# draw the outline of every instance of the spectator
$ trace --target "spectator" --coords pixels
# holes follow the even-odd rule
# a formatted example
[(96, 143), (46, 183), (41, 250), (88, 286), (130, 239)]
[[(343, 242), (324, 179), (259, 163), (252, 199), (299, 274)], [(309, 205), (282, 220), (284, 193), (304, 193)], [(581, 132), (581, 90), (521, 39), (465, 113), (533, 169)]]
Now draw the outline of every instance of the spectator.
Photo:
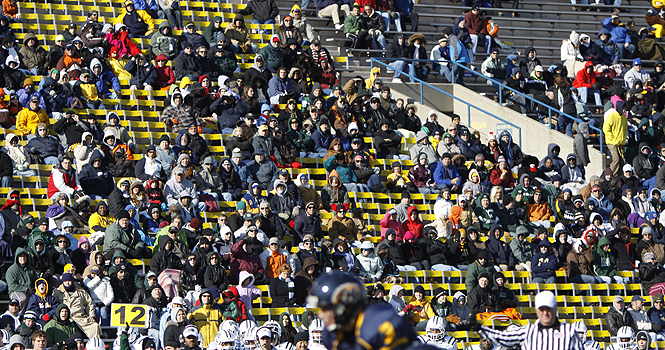
[(142, 54), (138, 54), (130, 59), (125, 66), (125, 70), (129, 72), (132, 76), (130, 80), (130, 90), (136, 90), (138, 89), (151, 91), (156, 82), (157, 76), (155, 68)]
[(248, 15), (252, 15), (252, 23), (257, 24), (275, 24), (275, 18), (278, 16), (279, 12), (276, 2), (273, 0), (253, 0), (249, 2), (245, 8), (241, 10), (237, 10), (236, 13), (244, 16)]
[[(8, 18), (14, 23), (21, 23), (21, 16), (19, 12), (19, 10), (18, 1), (10, 0), (3, 0), (2, 2), (3, 14)], [(12, 350), (14, 349), (9, 349)]]
[(601, 23), (604, 28), (608, 30), (611, 35), (611, 40), (617, 45), (619, 59), (631, 59), (636, 49), (636, 45), (632, 43), (631, 37), (628, 33), (627, 28), (622, 24), (618, 13), (614, 13), (608, 18), (604, 19)]
[(650, 80), (650, 75), (646, 71), (642, 70), (642, 62), (640, 58), (635, 58), (633, 61), (633, 67), (626, 73), (624, 77), (626, 90), (633, 89), (638, 81), (644, 84), (649, 78)]
[(588, 94), (593, 94), (595, 99), (595, 105), (599, 106), (602, 105), (602, 101), (600, 93), (600, 89), (599, 84), (596, 80), (596, 75), (592, 61), (586, 61), (584, 68), (577, 72), (576, 78), (573, 83), (573, 87), (577, 88), (578, 94), (582, 102), (586, 104), (587, 102)]
[(485, 53), (488, 53), (491, 47), (492, 38), (487, 32), (486, 23), (483, 12), (481, 14), (479, 7), (476, 5), (474, 5), (471, 10), (466, 14), (465, 19), (466, 27), (470, 34), (472, 45), (472, 51), (474, 56), (477, 55), (477, 48), (479, 41), (483, 41)]
[(531, 262), (535, 254), (535, 250), (531, 242), (527, 241), (526, 238), (529, 234), (527, 229), (523, 226), (519, 226), (516, 231), (517, 239), (511, 240), (509, 245), (516, 260), (516, 267), (515, 265), (517, 271), (531, 271)]
[(8, 293), (10, 296), (15, 292), (23, 293), (27, 296), (29, 291), (33, 286), (33, 281), (37, 280), (38, 276), (37, 272), (32, 265), (34, 262), (30, 260), (30, 256), (26, 250), (20, 247), (18, 247), (14, 255), (15, 257), (15, 263), (9, 267), (6, 273), (6, 279), (8, 287)]
[(580, 53), (585, 61), (592, 61), (594, 65), (601, 64), (606, 65), (610, 65), (611, 63), (607, 56), (605, 52), (601, 47), (591, 40), (589, 36), (583, 33), (580, 37)]
[(48, 339), (47, 345), (52, 347), (57, 343), (65, 342), (69, 337), (78, 331), (77, 325), (72, 320), (69, 308), (64, 304), (60, 304), (57, 308), (53, 319), (49, 320), (44, 327), (44, 331), (46, 332), (46, 339)]
[(192, 52), (193, 51), (192, 46), (188, 41), (184, 41), (181, 45), (183, 51), (174, 59), (175, 67), (175, 74), (178, 79), (183, 79), (181, 78), (187, 77), (191, 79), (196, 79), (202, 74), (202, 70), (196, 58)]
[(627, 326), (634, 329), (637, 329), (637, 325), (633, 319), (631, 313), (627, 310), (625, 306), (623, 297), (619, 296), (615, 296), (613, 300), (613, 307), (609, 308), (608, 313), (604, 316), (611, 336), (616, 336), (620, 328), (624, 326)]
[(603, 51), (605, 56), (612, 64), (616, 64), (619, 60), (619, 50), (616, 43), (611, 40), (611, 34), (607, 28), (601, 28), (598, 35), (598, 39), (595, 44), (600, 47)]
[(374, 11), (373, 7), (369, 4), (365, 4), (363, 13), (362, 20), (366, 26), (367, 32), (372, 41), (371, 44), (372, 48), (376, 49), (385, 50), (387, 46), (386, 40), (383, 34), (386, 30), (386, 24), (382, 17), (378, 12)]
[[(62, 283), (54, 293), (54, 296), (64, 305), (69, 309), (71, 320), (75, 322), (89, 338), (101, 336), (101, 329), (96, 320), (94, 305), (90, 296), (82, 287), (74, 283), (74, 278), (69, 272), (62, 275)], [(56, 309), (56, 316), (59, 312)], [(67, 318), (61, 317), (62, 320)]]
[(340, 17), (342, 10), (347, 18), (351, 11), (348, 4), (341, 0), (314, 0), (315, 5), (318, 13), (318, 18), (331, 17), (336, 30), (339, 30), (345, 25), (340, 22)]
[(593, 266), (594, 261), (593, 250), (588, 249), (586, 241), (581, 239), (574, 243), (573, 250), (568, 253), (567, 260), (567, 267), (571, 282), (578, 283), (603, 283), (602, 279), (599, 278), (594, 271)]
[(258, 252), (253, 249), (251, 242), (245, 239), (241, 239), (232, 246), (232, 257), (230, 267), (231, 272), (229, 276), (229, 282), (236, 285), (238, 281), (233, 277), (238, 275), (240, 271), (246, 271), (255, 276), (255, 284), (264, 284), (267, 282)]
[(465, 85), (463, 78), (464, 76), (464, 69), (456, 66), (454, 68), (452, 63), (447, 63), (449, 61), (466, 66), (470, 61), (465, 45), (461, 42), (457, 36), (452, 35), (439, 39), (438, 45), (433, 48), (430, 55), (430, 60), (442, 62), (440, 63), (433, 63), (432, 68), (442, 76), (444, 76), (449, 82), (453, 82)]
[(108, 326), (110, 319), (110, 306), (114, 299), (113, 289), (109, 277), (102, 274), (98, 266), (94, 265), (91, 269), (90, 273), (83, 282), (90, 292), (92, 300), (95, 305), (95, 311), (101, 318), (101, 326)]
[[(419, 62), (418, 60), (426, 60), (427, 54), (425, 47), (427, 43), (423, 34), (417, 33), (410, 36), (408, 42), (409, 44), (407, 48), (407, 58), (416, 60), (417, 61), (411, 61), (408, 65), (410, 74), (415, 77), (422, 80), (428, 81), (428, 76), (430, 69), (425, 62)], [(383, 39), (382, 49), (385, 48), (385, 39)]]
[(172, 28), (168, 21), (163, 21), (159, 26), (159, 30), (151, 39), (151, 46), (150, 46), (152, 54), (156, 56), (163, 55), (167, 57), (167, 59), (171, 60), (175, 59), (179, 52), (178, 39), (173, 36), (172, 32)]
[[(270, 41), (270, 44), (261, 49), (258, 53), (261, 54), (265, 62), (265, 64), (270, 71), (275, 73), (279, 70), (284, 67), (284, 54), (281, 48), (281, 43), (280, 39), (277, 35), (273, 35)], [(282, 79), (285, 79), (288, 73), (287, 69), (285, 75)], [(293, 90), (292, 86), (289, 90)], [(271, 98), (273, 96), (271, 93)]]
[[(291, 10), (291, 15), (293, 19), (293, 26), (297, 28), (301, 34), (303, 40), (302, 45), (306, 45), (313, 42), (318, 39), (318, 34), (314, 30), (312, 26), (309, 22), (306, 17), (303, 16), (301, 8), (298, 4), (294, 4)], [(304, 5), (303, 8), (306, 9), (309, 2), (308, 0)]]
[(104, 236), (104, 250), (107, 257), (113, 256), (114, 252), (118, 249), (133, 259), (138, 258), (148, 257), (151, 255), (146, 246), (141, 240), (141, 238), (136, 228), (131, 225), (129, 221), (129, 214), (124, 210), (123, 210), (115, 216), (118, 221), (113, 223), (108, 227)]
[(31, 33), (27, 33), (23, 40), (23, 47), (19, 50), (19, 54), (21, 54), (21, 61), (23, 68), (33, 75), (44, 75), (47, 70), (47, 61), (48, 55), (45, 49), (38, 45), (36, 34)]
[[(230, 40), (232, 49), (235, 54), (244, 53), (248, 54), (257, 52), (258, 48), (255, 44), (251, 43), (249, 36), (249, 31), (245, 25), (243, 16), (237, 13), (232, 23), (228, 24), (224, 33), (227, 39)], [(253, 79), (246, 78), (249, 83)]]
[(154, 31), (154, 22), (152, 18), (145, 10), (135, 9), (135, 3), (131, 0), (127, 0), (125, 3), (125, 12), (116, 18), (113, 23), (116, 24), (121, 23), (127, 26), (130, 38), (150, 38)]

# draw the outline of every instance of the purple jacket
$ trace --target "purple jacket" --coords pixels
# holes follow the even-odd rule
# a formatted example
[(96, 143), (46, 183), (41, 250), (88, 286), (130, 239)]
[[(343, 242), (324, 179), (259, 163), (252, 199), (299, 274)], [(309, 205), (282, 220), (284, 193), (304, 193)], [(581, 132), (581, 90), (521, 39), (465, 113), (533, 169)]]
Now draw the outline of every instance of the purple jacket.
[[(261, 296), (262, 294), (261, 290), (253, 285), (254, 281), (254, 276), (246, 271), (241, 271), (239, 275), (239, 283), (237, 287), (236, 287), (240, 296), (240, 300), (244, 303), (247, 312), (251, 311), (252, 305), (253, 300)], [(243, 282), (248, 279), (250, 279), (249, 285), (242, 287)]]

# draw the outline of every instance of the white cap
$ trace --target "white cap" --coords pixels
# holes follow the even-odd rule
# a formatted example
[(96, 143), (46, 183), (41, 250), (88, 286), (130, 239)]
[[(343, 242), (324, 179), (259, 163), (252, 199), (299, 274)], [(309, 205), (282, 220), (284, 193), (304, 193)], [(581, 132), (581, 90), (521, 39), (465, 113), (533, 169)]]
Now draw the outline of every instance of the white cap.
[(633, 169), (632, 165), (628, 164), (626, 164), (623, 166), (623, 170), (624, 172), (628, 171), (632, 172), (633, 170)]
[(542, 66), (541, 65), (537, 65), (534, 69), (534, 71), (539, 72), (543, 72), (544, 70)]
[(462, 194), (463, 195), (459, 195), (457, 199), (458, 199), (458, 202), (466, 201), (465, 202), (468, 200), (466, 195)]
[(272, 335), (272, 331), (267, 327), (260, 327), (257, 332), (257, 338), (260, 339), (264, 337), (271, 337)]
[(179, 297), (174, 297), (171, 302), (172, 304), (185, 305), (185, 306), (187, 305), (184, 299), (183, 298), (178, 296)]
[(536, 309), (543, 307), (555, 308), (557, 305), (556, 298), (554, 294), (550, 291), (542, 291), (536, 295), (535, 301), (535, 305)]

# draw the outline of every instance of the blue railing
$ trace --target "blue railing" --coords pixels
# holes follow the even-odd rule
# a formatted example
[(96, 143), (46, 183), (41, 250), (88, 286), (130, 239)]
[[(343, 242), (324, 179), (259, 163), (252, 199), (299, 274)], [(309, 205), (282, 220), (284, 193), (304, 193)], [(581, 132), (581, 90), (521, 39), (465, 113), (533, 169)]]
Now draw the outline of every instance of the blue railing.
[[(477, 76), (490, 82), (498, 88), (499, 104), (503, 104), (503, 90), (506, 89), (518, 95), (523, 96), (526, 100), (543, 107), (547, 108), (549, 121), (548, 124), (549, 129), (552, 129), (552, 113), (553, 111), (561, 116), (568, 118), (579, 123), (587, 122), (579, 118), (574, 117), (539, 101), (523, 93), (509, 87), (502, 82), (486, 76), (459, 63), (448, 61), (442, 61), (406, 59), (401, 59), (401, 61), (412, 62), (414, 61), (432, 63), (452, 63), (451, 72), (452, 83), (455, 83), (455, 69), (462, 69), (470, 72)], [(420, 87), (421, 101), (422, 104), (422, 86), (424, 84), (442, 93), (466, 104), (469, 105), (466, 101), (461, 100), (429, 84), (418, 78), (406, 73), (400, 73), (415, 81), (421, 83)], [(377, 57), (371, 59), (370, 64), (373, 69), (375, 62), (389, 69), (395, 70), (386, 63), (380, 61), (395, 60), (394, 58)], [(603, 140), (604, 136), (602, 130), (598, 127), (589, 125), (589, 128), (598, 132), (600, 139), (600, 152), (603, 153)], [(512, 123), (508, 122), (501, 118), (497, 117), (490, 113), (473, 106), (473, 107), (506, 123), (513, 125)], [(520, 130), (520, 142), (521, 140), (521, 128)]]

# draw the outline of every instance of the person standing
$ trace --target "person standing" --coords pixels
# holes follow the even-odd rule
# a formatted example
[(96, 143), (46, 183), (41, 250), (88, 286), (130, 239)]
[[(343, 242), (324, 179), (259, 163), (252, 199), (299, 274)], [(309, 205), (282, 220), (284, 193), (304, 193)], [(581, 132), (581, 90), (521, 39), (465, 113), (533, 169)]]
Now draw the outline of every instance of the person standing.
[(623, 148), (625, 145), (627, 137), (627, 120), (624, 114), (625, 110), (625, 101), (618, 100), (615, 105), (615, 108), (612, 108), (605, 112), (603, 126), (602, 128), (605, 135), (605, 140), (611, 156), (611, 161), (610, 168), (614, 176), (621, 176), (620, 169), (622, 169), (624, 162), (624, 152)]
[(473, 314), (469, 321), (472, 330), (479, 332), (480, 336), (486, 338), (495, 344), (505, 347), (511, 348), (515, 346), (519, 346), (524, 350), (535, 350), (543, 348), (543, 344), (547, 344), (546, 348), (550, 350), (583, 350), (584, 346), (575, 329), (572, 324), (560, 322), (557, 316), (557, 304), (555, 295), (550, 291), (544, 291), (537, 294), (535, 300), (536, 314), (538, 319), (536, 322), (520, 327), (512, 328), (508, 330), (496, 330), (492, 328), (480, 325)]

